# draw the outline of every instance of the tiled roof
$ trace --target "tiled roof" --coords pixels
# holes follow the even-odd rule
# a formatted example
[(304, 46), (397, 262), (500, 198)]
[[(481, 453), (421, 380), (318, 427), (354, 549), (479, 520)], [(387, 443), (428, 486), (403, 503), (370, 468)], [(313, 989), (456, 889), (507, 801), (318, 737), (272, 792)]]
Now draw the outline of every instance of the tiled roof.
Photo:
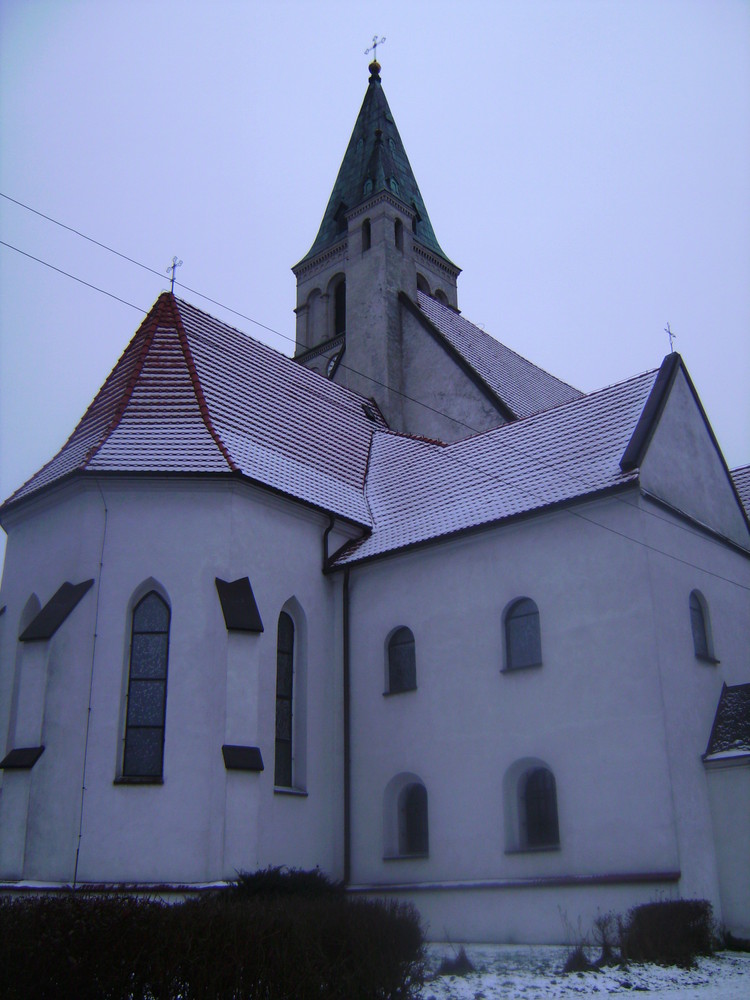
[(417, 292), (417, 303), (421, 311), (439, 332), (466, 361), (516, 417), (525, 417), (582, 396), (580, 391), (551, 375), (499, 342), (450, 308), (425, 293)]
[(750, 683), (729, 687), (724, 685), (717, 708), (711, 734), (704, 759), (718, 759), (725, 756), (750, 753)]
[(637, 470), (623, 473), (619, 463), (658, 374), (653, 371), (523, 420), (519, 420), (449, 446), (416, 441), (387, 432), (375, 433), (367, 482), (367, 497), (374, 520), (373, 532), (365, 539), (351, 544), (336, 560), (340, 566), (481, 525), (491, 523), (612, 488), (637, 479)]
[(377, 426), (364, 414), (359, 396), (330, 382), (187, 303), (164, 293), (158, 300), (67, 442), (56, 456), (6, 502), (11, 505), (76, 472), (191, 473), (238, 473), (262, 484), (367, 526), (371, 523), (363, 489), (371, 437)]
[(730, 473), (736, 489), (742, 503), (749, 517), (750, 517), (750, 464), (733, 470)]
[(300, 263), (332, 246), (345, 236), (339, 221), (341, 212), (350, 210), (382, 191), (387, 191), (417, 213), (415, 239), (419, 243), (448, 260), (437, 241), (403, 144), (383, 90), (378, 69), (374, 71), (372, 63), (369, 84), (317, 235), (311, 248)]

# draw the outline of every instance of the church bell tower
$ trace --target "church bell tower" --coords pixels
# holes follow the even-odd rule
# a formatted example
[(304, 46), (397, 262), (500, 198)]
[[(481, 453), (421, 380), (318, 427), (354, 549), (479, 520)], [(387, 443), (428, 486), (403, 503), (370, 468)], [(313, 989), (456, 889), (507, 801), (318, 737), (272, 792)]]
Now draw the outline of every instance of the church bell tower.
[(400, 430), (401, 420), (404, 354), (400, 292), (416, 302), (418, 289), (457, 309), (456, 279), (461, 270), (449, 260), (438, 243), (382, 87), (379, 62), (371, 62), (368, 87), (315, 241), (306, 256), (292, 269), (297, 281), (296, 360), (367, 398), (373, 397), (391, 426)]

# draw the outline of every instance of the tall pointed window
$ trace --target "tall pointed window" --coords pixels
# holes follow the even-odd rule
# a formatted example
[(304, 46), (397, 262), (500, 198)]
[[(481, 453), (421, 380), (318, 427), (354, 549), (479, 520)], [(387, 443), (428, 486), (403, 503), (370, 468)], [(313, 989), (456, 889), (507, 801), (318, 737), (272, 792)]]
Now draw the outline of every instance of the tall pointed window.
[(363, 221), (362, 226), (362, 252), (368, 251), (371, 247), (371, 223), (369, 218)]
[(505, 614), (505, 670), (513, 670), (540, 665), (542, 661), (541, 656), (541, 647), (539, 613), (537, 606), (534, 601), (528, 598), (522, 598), (512, 603)]
[(168, 605), (155, 591), (150, 591), (134, 608), (132, 618), (130, 659), (123, 765), (123, 777), (160, 779), (163, 773), (168, 651), (169, 644), (170, 612)]
[(292, 723), (294, 667), (294, 624), (290, 615), (281, 611), (278, 622), (277, 649), (276, 719), (275, 726), (275, 785), (282, 787), (292, 787)]

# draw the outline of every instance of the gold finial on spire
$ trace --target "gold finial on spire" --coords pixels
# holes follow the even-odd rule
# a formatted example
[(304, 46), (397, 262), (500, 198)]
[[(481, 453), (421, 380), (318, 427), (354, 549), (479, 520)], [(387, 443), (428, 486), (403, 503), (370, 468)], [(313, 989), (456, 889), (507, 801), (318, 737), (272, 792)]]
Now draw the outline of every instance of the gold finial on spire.
[(371, 51), (373, 54), (373, 59), (368, 68), (372, 76), (378, 76), (380, 71), (381, 67), (377, 59), (377, 49), (378, 45), (382, 45), (386, 40), (385, 36), (379, 39), (377, 35), (373, 35), (373, 43), (371, 47), (365, 50), (365, 55), (368, 55)]

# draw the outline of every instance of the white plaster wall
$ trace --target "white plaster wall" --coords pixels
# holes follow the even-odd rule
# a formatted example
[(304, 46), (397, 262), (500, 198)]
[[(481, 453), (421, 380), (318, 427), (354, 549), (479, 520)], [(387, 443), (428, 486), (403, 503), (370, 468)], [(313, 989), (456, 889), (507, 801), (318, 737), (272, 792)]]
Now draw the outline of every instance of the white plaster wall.
[[(370, 884), (630, 875), (683, 870), (681, 886), (719, 903), (709, 812), (701, 761), (721, 685), (717, 676), (676, 703), (664, 695), (665, 650), (662, 615), (674, 614), (683, 628), (686, 608), (654, 608), (652, 550), (639, 542), (647, 519), (632, 493), (585, 505), (581, 510), (599, 526), (565, 510), (375, 562), (352, 571), (353, 676), (353, 883)], [(514, 854), (505, 853), (502, 777), (512, 762), (526, 756), (545, 760), (556, 777), (561, 841), (559, 850)], [(383, 861), (382, 796), (390, 777), (404, 770), (418, 774), (426, 784), (429, 800), (430, 857)], [(502, 674), (502, 609), (517, 596), (532, 596), (540, 609), (543, 667)], [(383, 698), (384, 639), (398, 624), (410, 626), (416, 638), (417, 691)], [(680, 744), (678, 761), (672, 732), (683, 724), (664, 720), (671, 711), (691, 715), (690, 745)], [(589, 889), (587, 907), (617, 905), (619, 888)], [(678, 769), (687, 769), (689, 794), (672, 793)], [(672, 559), (669, 569), (687, 584), (693, 571)], [(747, 591), (733, 595), (735, 613), (747, 612)], [(518, 896), (502, 891), (508, 907), (520, 907), (524, 889)], [(458, 915), (471, 902), (467, 896), (449, 910)], [(539, 931), (533, 921), (522, 931), (532, 940)], [(640, 899), (651, 899), (654, 891), (645, 887)], [(490, 940), (495, 932), (487, 926), (482, 933)]]
[(746, 758), (712, 763), (707, 768), (708, 787), (712, 808), (722, 904), (722, 915), (724, 923), (734, 935), (746, 939), (750, 937), (750, 760)]
[[(101, 480), (101, 493), (91, 484), (72, 484), (55, 507), (42, 503), (10, 523), (3, 597), (12, 619), (33, 590), (46, 600), (66, 578), (76, 582), (94, 576), (97, 582), (51, 641), (44, 724), (45, 753), (30, 772), (18, 772), (31, 786), (23, 870), (3, 875), (56, 881), (73, 879), (77, 838), (94, 629), (97, 621), (78, 881), (198, 882), (233, 876), (236, 869), (276, 863), (322, 868), (340, 875), (342, 811), (340, 788), (340, 649), (332, 623), (340, 606), (339, 583), (321, 574), (324, 516), (242, 484), (151, 479), (136, 481)], [(154, 585), (169, 599), (171, 613), (163, 785), (115, 784), (121, 761), (132, 605)], [(307, 796), (293, 797), (273, 794), (276, 622), (283, 605), (295, 596), (307, 620)], [(229, 580), (249, 575), (265, 628), (263, 634), (227, 634), (214, 582), (216, 576)], [(260, 746), (266, 768), (261, 774), (225, 772), (221, 751), (224, 741)], [(3, 693), (8, 689), (7, 669), (3, 671)]]

